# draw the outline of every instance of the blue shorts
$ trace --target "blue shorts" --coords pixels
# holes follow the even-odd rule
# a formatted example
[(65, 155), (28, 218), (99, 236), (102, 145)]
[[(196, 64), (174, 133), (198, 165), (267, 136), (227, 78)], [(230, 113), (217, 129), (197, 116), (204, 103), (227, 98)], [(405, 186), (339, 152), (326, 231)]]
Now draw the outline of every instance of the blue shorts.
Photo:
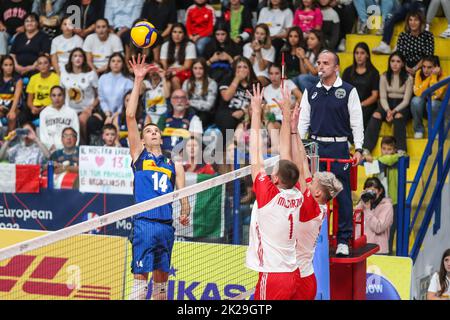
[(130, 236), (130, 240), (132, 244), (132, 250), (133, 258), (131, 268), (133, 274), (142, 274), (151, 272), (155, 270), (160, 270), (164, 272), (169, 272), (170, 268), (172, 248), (173, 250), (175, 228), (170, 223), (164, 224), (166, 223), (157, 222), (146, 219), (135, 219), (133, 222), (133, 228)]

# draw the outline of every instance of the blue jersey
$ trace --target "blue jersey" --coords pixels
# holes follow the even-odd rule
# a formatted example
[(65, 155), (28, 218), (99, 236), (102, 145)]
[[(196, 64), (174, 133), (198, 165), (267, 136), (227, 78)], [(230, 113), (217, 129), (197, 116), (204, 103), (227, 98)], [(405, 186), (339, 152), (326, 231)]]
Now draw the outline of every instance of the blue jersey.
[[(136, 203), (143, 202), (147, 200), (156, 198), (156, 197), (170, 193), (174, 191), (176, 174), (174, 163), (164, 155), (156, 156), (144, 149), (140, 156), (132, 165), (134, 176), (134, 195)], [(156, 220), (162, 220), (167, 221), (172, 220), (172, 204), (169, 203), (160, 207), (149, 210), (136, 215), (136, 218), (144, 218)]]

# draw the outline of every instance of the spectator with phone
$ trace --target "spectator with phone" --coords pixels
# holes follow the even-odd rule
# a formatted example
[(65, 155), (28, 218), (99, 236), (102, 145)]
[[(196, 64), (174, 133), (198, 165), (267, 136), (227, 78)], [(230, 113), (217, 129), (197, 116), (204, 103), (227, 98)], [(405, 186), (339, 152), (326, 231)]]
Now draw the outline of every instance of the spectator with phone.
[(270, 83), (268, 71), (269, 64), (275, 62), (275, 57), (276, 53), (274, 48), (271, 43), (270, 32), (268, 26), (265, 24), (258, 24), (255, 28), (252, 42), (246, 44), (243, 48), (243, 56), (249, 59), (253, 65), (253, 69), (259, 81), (264, 87)]
[[(391, 199), (386, 196), (384, 187), (379, 179), (375, 177), (367, 179), (364, 184), (364, 190), (361, 194), (360, 201), (356, 207), (356, 209), (362, 209), (364, 216), (364, 232), (367, 237), (367, 242), (379, 245), (380, 249), (378, 253), (381, 254), (389, 254), (389, 241), (390, 229), (393, 222), (393, 207)], [(359, 229), (357, 228), (356, 233), (359, 238)]]
[[(5, 142), (0, 149), (0, 160), (4, 160), (7, 159), (9, 163), (13, 164), (42, 165), (49, 156), (49, 152), (48, 150), (36, 134), (36, 128), (34, 124), (30, 122), (26, 122), (22, 127), (10, 132), (5, 138)], [(12, 142), (17, 143), (11, 147)], [(19, 141), (16, 140), (18, 137)]]

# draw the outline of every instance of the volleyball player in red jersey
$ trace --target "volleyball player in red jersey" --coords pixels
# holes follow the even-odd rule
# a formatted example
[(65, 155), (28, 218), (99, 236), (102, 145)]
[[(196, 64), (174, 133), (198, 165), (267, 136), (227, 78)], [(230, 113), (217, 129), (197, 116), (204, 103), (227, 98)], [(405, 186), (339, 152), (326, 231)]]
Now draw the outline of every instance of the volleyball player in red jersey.
[[(292, 106), (289, 92), (282, 89), (282, 101), (278, 103), (283, 112), (283, 122), (290, 123), (290, 133), (291, 155), (292, 161), (296, 164), (300, 171), (299, 186), (303, 194), (304, 200), (300, 210), (299, 219), (295, 228), (296, 232), (296, 257), (298, 269), (296, 275), (296, 289), (293, 299), (298, 300), (314, 300), (317, 289), (317, 285), (313, 265), (313, 259), (318, 237), (327, 212), (327, 203), (335, 197), (342, 190), (343, 186), (333, 173), (329, 172), (317, 172), (312, 176), (310, 170), (304, 147), (297, 130), (300, 110), (298, 105), (290, 112)], [(280, 146), (280, 153), (287, 152), (283, 142)], [(289, 158), (288, 154), (283, 157)]]
[[(260, 273), (256, 287), (254, 300), (288, 300), (293, 298), (295, 294), (295, 283), (297, 271), (295, 227), (303, 199), (301, 192), (296, 186), (299, 175), (299, 171), (296, 165), (291, 161), (281, 158), (270, 177), (264, 170), (262, 155), (262, 138), (260, 133), (261, 125), (262, 99), (263, 94), (258, 85), (253, 87), (253, 95), (247, 93), (251, 96), (252, 118), (250, 140), (251, 171), (253, 182), (253, 189), (256, 195), (256, 201), (252, 211), (250, 227), (249, 244), (246, 260), (247, 267)], [(288, 122), (280, 135), (282, 139), (290, 141)]]

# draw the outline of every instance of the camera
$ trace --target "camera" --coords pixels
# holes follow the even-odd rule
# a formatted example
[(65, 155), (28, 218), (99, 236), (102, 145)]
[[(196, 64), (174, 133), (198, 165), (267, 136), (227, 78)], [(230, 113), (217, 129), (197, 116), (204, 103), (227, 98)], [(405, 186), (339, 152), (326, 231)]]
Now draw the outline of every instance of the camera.
[(373, 190), (365, 190), (367, 191), (363, 191), (363, 193), (361, 195), (361, 200), (365, 203), (373, 201), (377, 198), (377, 195), (375, 191)]

